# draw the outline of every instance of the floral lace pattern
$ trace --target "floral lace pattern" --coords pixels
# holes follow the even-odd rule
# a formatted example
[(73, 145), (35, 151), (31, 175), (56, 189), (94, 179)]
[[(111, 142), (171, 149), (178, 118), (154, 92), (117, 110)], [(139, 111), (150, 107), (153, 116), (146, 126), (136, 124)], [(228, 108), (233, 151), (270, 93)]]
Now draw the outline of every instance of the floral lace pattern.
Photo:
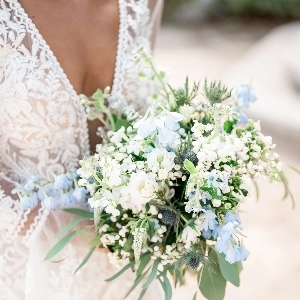
[[(17, 0), (0, 0), (0, 182), (21, 183), (34, 174), (47, 178), (51, 177), (51, 172), (63, 173), (65, 166), (69, 168), (77, 165), (78, 159), (89, 153), (88, 131), (85, 111), (74, 89), (50, 48)], [(92, 275), (85, 274), (75, 279), (71, 274), (81, 257), (75, 256), (76, 262), (68, 259), (58, 267), (48, 265), (48, 269), (40, 272), (37, 266), (41, 261), (34, 254), (36, 250), (45, 253), (49, 250), (49, 243), (43, 248), (38, 247), (45, 235), (44, 231), (54, 224), (49, 221), (49, 214), (55, 215), (56, 211), (50, 213), (41, 207), (37, 217), (24, 237), (18, 235), (27, 219), (28, 211), (24, 212), (19, 207), (19, 202), (10, 196), (10, 190), (4, 188), (4, 192), (0, 187), (0, 299), (39, 299), (45, 295), (46, 291), (57, 291), (51, 296), (60, 299), (81, 299), (93, 292), (98, 300), (100, 294), (107, 295), (108, 299), (120, 299), (119, 295), (111, 296), (115, 289), (98, 283), (107, 277), (107, 271), (103, 271), (104, 275), (100, 278), (96, 275), (108, 268), (107, 259), (103, 257)], [(138, 83), (138, 70), (135, 66), (134, 53), (140, 43), (150, 51), (150, 35), (154, 26), (147, 0), (119, 0), (120, 21), (119, 40), (112, 93), (112, 98), (117, 98), (123, 101), (123, 105), (131, 104), (140, 107), (144, 104), (137, 101), (144, 99), (142, 91), (148, 87)], [(44, 278), (49, 278), (43, 291), (36, 289)], [(54, 226), (47, 238), (51, 239), (58, 228)], [(132, 281), (125, 283), (121, 285), (128, 285)], [(161, 0), (156, 4), (161, 5)], [(65, 279), (69, 276), (70, 280)]]

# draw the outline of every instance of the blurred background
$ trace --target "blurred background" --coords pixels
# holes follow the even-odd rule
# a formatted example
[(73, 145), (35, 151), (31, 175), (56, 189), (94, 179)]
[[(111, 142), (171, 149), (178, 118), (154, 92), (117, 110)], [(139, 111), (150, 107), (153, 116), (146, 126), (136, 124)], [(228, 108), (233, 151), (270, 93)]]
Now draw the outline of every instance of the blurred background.
[[(158, 63), (171, 69), (170, 82), (175, 86), (182, 85), (186, 76), (193, 80), (203, 82), (206, 76), (209, 80), (221, 80), (230, 87), (234, 87), (241, 83), (251, 82), (259, 97), (259, 101), (253, 104), (247, 113), (250, 118), (261, 121), (262, 130), (265, 135), (271, 135), (277, 146), (277, 151), (281, 156), (291, 189), (294, 195), (296, 207), (292, 208), (291, 198), (282, 201), (284, 191), (282, 187), (260, 179), (260, 198), (258, 202), (253, 196), (244, 203), (241, 214), (245, 234), (249, 237), (244, 241), (251, 254), (244, 267), (241, 277), (241, 286), (237, 288), (228, 283), (225, 300), (299, 300), (300, 266), (300, 176), (287, 166), (292, 165), (300, 170), (300, 0), (165, 0), (165, 6), (162, 25), (157, 41), (155, 58)], [(197, 287), (194, 280), (188, 280), (187, 284), (176, 292), (175, 300), (192, 299)], [(198, 299), (204, 299), (198, 294)]]

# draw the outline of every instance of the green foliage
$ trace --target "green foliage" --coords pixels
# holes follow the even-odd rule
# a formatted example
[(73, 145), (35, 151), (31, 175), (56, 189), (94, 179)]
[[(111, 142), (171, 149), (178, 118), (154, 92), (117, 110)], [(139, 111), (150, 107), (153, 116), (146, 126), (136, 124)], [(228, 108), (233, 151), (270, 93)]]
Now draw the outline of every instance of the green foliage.
[(193, 163), (187, 159), (185, 159), (184, 163), (184, 167), (192, 174), (197, 174), (198, 172)]
[(205, 79), (204, 88), (204, 94), (208, 100), (209, 100), (212, 105), (216, 103), (220, 103), (231, 97), (231, 90), (227, 90), (229, 89), (224, 85), (222, 86), (220, 81), (219, 83), (213, 82), (209, 84), (208, 85), (207, 79)]
[(220, 267), (218, 263), (218, 258), (216, 253), (214, 250), (210, 249), (209, 253), (209, 257), (216, 263), (211, 263), (211, 267), (204, 267), (201, 274), (200, 279), (199, 287), (203, 295), (209, 300), (223, 300), (225, 295), (226, 281), (223, 276), (221, 272)]
[(186, 77), (184, 88), (180, 88), (175, 90), (169, 85), (169, 87), (175, 100), (175, 103), (173, 103), (172, 108), (173, 111), (177, 111), (178, 109), (178, 107), (188, 104), (198, 95), (199, 87), (199, 83), (193, 83), (193, 86), (191, 92), (190, 90), (188, 77)]
[(191, 10), (198, 9), (210, 16), (228, 17), (233, 15), (237, 17), (252, 17), (256, 18), (258, 17), (280, 19), (300, 19), (300, 5), (299, 0), (213, 0), (209, 2), (204, 0), (166, 0), (164, 15), (164, 20), (171, 20), (182, 4), (188, 4)]
[(90, 218), (78, 218), (73, 220), (69, 223), (57, 233), (56, 233), (54, 237), (58, 237), (64, 234), (70, 230), (74, 227), (79, 223), (84, 220), (88, 220)]
[(231, 264), (225, 260), (225, 255), (222, 253), (220, 253), (216, 252), (218, 257), (218, 260), (221, 272), (223, 276), (226, 280), (230, 282), (234, 285), (238, 287), (240, 285), (240, 281), (239, 274), (238, 270), (235, 264)]
[(65, 236), (54, 245), (47, 254), (44, 259), (46, 261), (51, 259), (52, 258), (62, 250), (75, 236), (76, 235), (76, 231), (72, 231), (72, 232)]
[(74, 275), (85, 265), (93, 253), (96, 248), (97, 247), (92, 247), (89, 251), (85, 258), (84, 259), (81, 263), (76, 269), (74, 273)]
[(231, 134), (234, 127), (237, 124), (237, 120), (227, 120), (226, 122), (225, 120), (223, 127), (225, 132), (229, 134)]
[(91, 212), (85, 210), (74, 208), (65, 208), (67, 209), (62, 209), (65, 211), (69, 213), (75, 214), (88, 219), (92, 219), (94, 216), (95, 215)]
[(123, 126), (126, 130), (130, 125), (130, 124), (127, 120), (119, 118), (118, 118), (115, 116), (113, 116), (115, 122), (115, 126), (114, 130), (117, 131)]
[(238, 0), (216, 0), (214, 5), (218, 5), (224, 7), (229, 13), (240, 16), (257, 16), (262, 17), (285, 18), (292, 18), (292, 19), (300, 17), (300, 5), (299, 0)]
[(113, 280), (117, 278), (121, 275), (127, 270), (135, 265), (135, 261), (132, 261), (129, 263), (121, 269), (121, 270), (111, 277), (105, 280), (107, 282), (113, 281)]

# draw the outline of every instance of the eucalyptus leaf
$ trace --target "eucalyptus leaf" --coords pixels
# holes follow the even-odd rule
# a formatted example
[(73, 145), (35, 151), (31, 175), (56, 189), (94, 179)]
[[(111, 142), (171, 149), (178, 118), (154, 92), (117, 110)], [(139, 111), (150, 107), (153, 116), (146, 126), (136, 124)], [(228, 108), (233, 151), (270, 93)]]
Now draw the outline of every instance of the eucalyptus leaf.
[(147, 274), (150, 268), (148, 268), (148, 270), (147, 270), (142, 274), (138, 276), (137, 277), (133, 285), (126, 295), (125, 298), (127, 298), (130, 294), (137, 286), (142, 280), (145, 276)]
[(141, 257), (139, 266), (137, 270), (136, 275), (138, 277), (142, 274), (145, 268), (148, 264), (151, 259), (151, 253), (146, 255), (142, 257)]
[(289, 166), (290, 170), (291, 169), (300, 175), (300, 170), (292, 166)]
[(194, 296), (192, 300), (197, 300), (197, 291), (194, 295)]
[(94, 248), (91, 248), (86, 256), (82, 262), (76, 270), (75, 269), (74, 275), (85, 265), (93, 253), (96, 247), (92, 247)]
[(91, 234), (91, 233), (84, 231), (79, 228), (75, 228), (76, 234), (82, 236), (80, 237), (86, 238), (90, 236)]
[(142, 300), (142, 299), (144, 296), (147, 290), (148, 289), (143, 289), (138, 299), (138, 300)]
[(162, 275), (164, 279), (164, 285), (165, 283), (167, 293), (166, 294), (166, 299), (164, 300), (171, 300), (172, 298), (172, 288), (169, 280), (165, 271), (164, 273), (163, 271)]
[(99, 245), (100, 244), (100, 240), (99, 236), (96, 236), (96, 237), (89, 241), (87, 244), (89, 247), (95, 247)]
[(86, 210), (84, 210), (76, 208), (64, 208), (66, 209), (62, 209), (66, 212), (77, 215), (81, 216), (85, 218), (91, 219), (95, 216), (94, 215), (93, 213)]
[(76, 219), (75, 219), (70, 222), (63, 228), (57, 233), (56, 233), (54, 237), (58, 237), (62, 235), (67, 232), (74, 227), (79, 223), (84, 220), (86, 220), (89, 218), (78, 218)]
[(238, 273), (242, 273), (240, 272), (244, 269), (243, 268), (242, 262), (239, 261), (234, 264), (238, 272)]
[(225, 260), (225, 255), (222, 253), (215, 252), (217, 253), (220, 269), (223, 276), (226, 280), (230, 282), (234, 285), (238, 287), (240, 284), (239, 272), (238, 271), (235, 265), (236, 264), (231, 264)]
[(152, 270), (148, 279), (147, 282), (143, 285), (143, 289), (147, 289), (154, 279), (155, 279), (158, 267), (159, 261), (160, 260), (156, 259), (153, 264)]
[(125, 266), (118, 272), (114, 275), (108, 279), (104, 280), (107, 282), (109, 282), (115, 279), (125, 272), (128, 269), (134, 266), (135, 262), (136, 261), (132, 261)]
[(220, 268), (218, 264), (218, 259), (217, 255), (214, 251), (210, 250), (208, 255), (212, 261), (213, 261), (217, 264), (212, 263), (209, 267), (204, 267), (202, 274), (200, 283), (199, 287), (203, 295), (209, 300), (223, 300), (225, 295), (226, 281), (222, 275)]
[(163, 289), (165, 296), (165, 300), (168, 300), (168, 293), (166, 285), (164, 281), (159, 278), (159, 281)]
[(44, 259), (44, 261), (50, 260), (53, 257), (57, 254), (73, 239), (76, 234), (76, 231), (72, 231), (72, 232), (65, 236), (54, 245), (47, 254)]

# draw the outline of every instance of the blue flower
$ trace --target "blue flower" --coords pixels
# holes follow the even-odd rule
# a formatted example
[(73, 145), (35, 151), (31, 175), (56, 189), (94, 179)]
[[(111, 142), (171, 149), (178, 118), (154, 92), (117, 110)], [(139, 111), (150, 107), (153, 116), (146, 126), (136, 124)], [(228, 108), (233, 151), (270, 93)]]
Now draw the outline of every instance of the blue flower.
[(239, 216), (230, 212), (231, 211), (227, 211), (225, 217), (225, 222), (227, 223), (232, 222), (236, 222), (240, 225), (241, 225), (241, 221)]
[(174, 131), (178, 130), (180, 127), (180, 125), (178, 123), (178, 122), (183, 120), (184, 118), (184, 116), (179, 113), (175, 112), (170, 112), (166, 110), (163, 110), (160, 114), (159, 116), (160, 118), (164, 123), (164, 127), (169, 130)]
[(241, 257), (240, 250), (238, 245), (230, 245), (229, 249), (227, 250), (225, 260), (232, 264), (238, 261), (241, 261)]
[(71, 187), (73, 183), (73, 180), (69, 178), (66, 174), (60, 174), (62, 175), (57, 175), (55, 178), (54, 185), (54, 189), (59, 190), (63, 189), (64, 190), (65, 190)]
[(21, 209), (26, 210), (31, 209), (37, 206), (38, 202), (37, 194), (35, 193), (27, 197), (24, 197), (20, 198), (20, 205)]
[(209, 228), (208, 230), (205, 230), (201, 231), (201, 235), (204, 239), (208, 239), (207, 240), (211, 238), (212, 234), (212, 232)]
[(73, 192), (71, 195), (71, 197), (73, 201), (78, 203), (83, 202), (85, 201), (87, 193), (87, 190), (83, 187), (77, 187)]
[(232, 238), (226, 239), (222, 239), (222, 238), (218, 240), (215, 246), (215, 249), (220, 253), (225, 253), (227, 252), (229, 248), (232, 243)]
[(209, 229), (214, 230), (218, 223), (216, 220), (216, 215), (213, 211), (209, 210), (208, 210), (203, 214), (201, 214), (200, 218), (203, 219), (203, 224), (202, 222), (203, 228), (206, 232)]
[(242, 243), (239, 248), (240, 252), (240, 261), (244, 261), (249, 257), (250, 253), (245, 247)]
[(248, 108), (250, 103), (251, 103), (255, 102), (258, 98), (257, 95), (252, 87), (247, 85), (243, 85), (239, 87), (238, 88), (236, 94), (237, 97), (240, 101), (240, 108)]
[(37, 185), (39, 177), (35, 176), (31, 176), (31, 177), (26, 183), (24, 186), (24, 188), (27, 192), (32, 191), (37, 187)]
[(45, 206), (46, 209), (48, 210), (52, 210), (56, 208), (57, 208), (57, 202), (56, 198), (55, 198), (51, 196), (46, 196), (48, 197), (45, 197), (43, 202)]
[(213, 187), (218, 188), (219, 184), (217, 181), (218, 177), (217, 173), (215, 169), (213, 169), (210, 173), (208, 178), (207, 181), (207, 185), (208, 187), (215, 186)]
[(159, 128), (158, 133), (158, 141), (161, 145), (162, 144), (167, 146), (165, 147), (176, 148), (176, 146), (180, 144), (180, 138), (178, 133), (171, 131), (165, 128)]

